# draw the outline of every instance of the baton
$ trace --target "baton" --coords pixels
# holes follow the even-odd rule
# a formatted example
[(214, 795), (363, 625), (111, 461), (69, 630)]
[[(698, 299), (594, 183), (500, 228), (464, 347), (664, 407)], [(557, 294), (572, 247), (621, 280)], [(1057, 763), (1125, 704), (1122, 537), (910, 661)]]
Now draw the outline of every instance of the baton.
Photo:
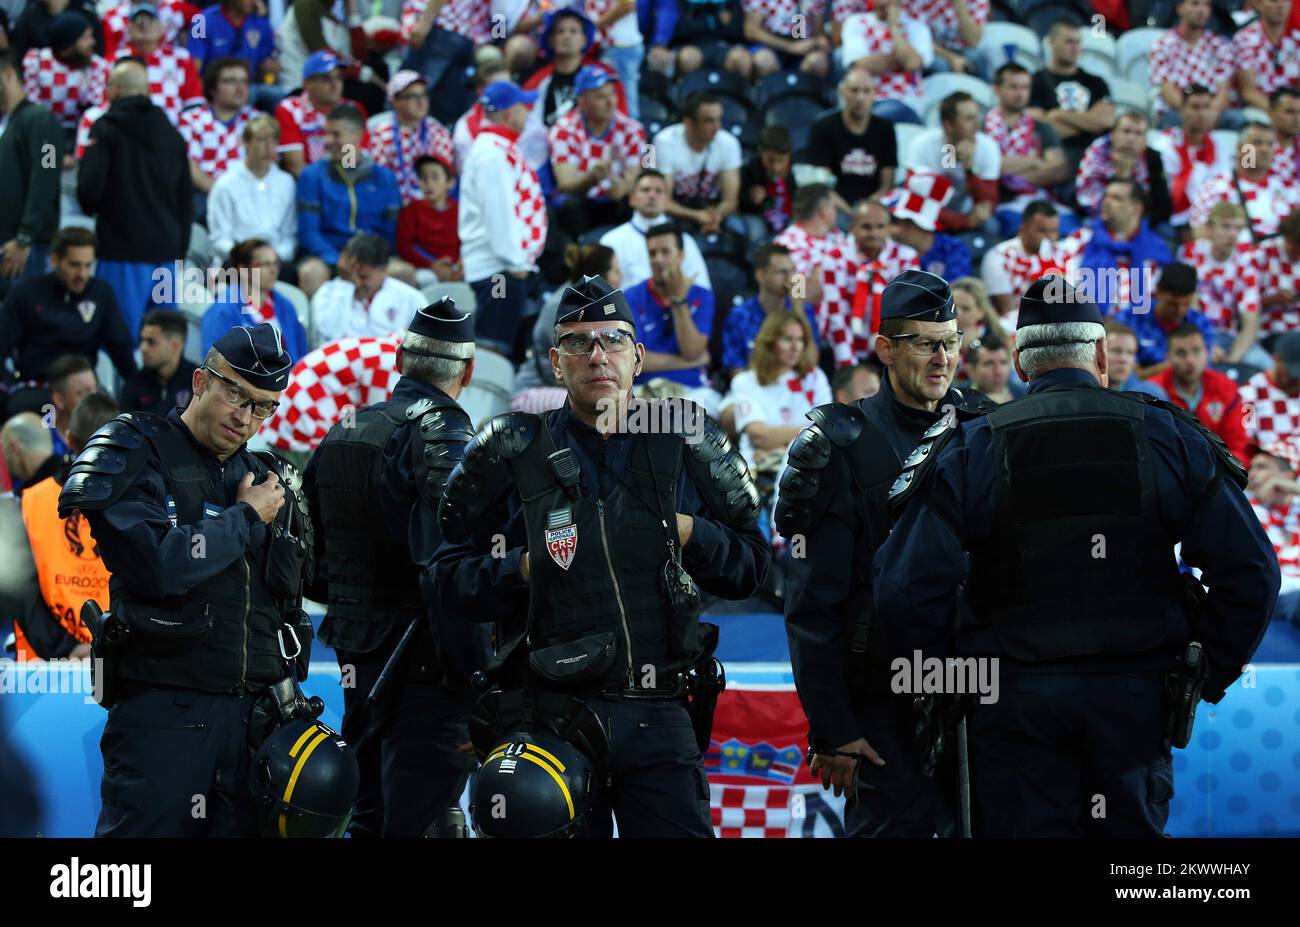
[(375, 682), (367, 698), (367, 705), (374, 706), (379, 700), (390, 676), (395, 672), (397, 664), (414, 633), (419, 623), (423, 619), (423, 615), (417, 615), (409, 624)]
[(958, 764), (959, 786), (959, 812), (961, 817), (960, 824), (961, 829), (960, 836), (964, 838), (971, 838), (971, 811), (970, 774), (967, 735), (967, 719), (964, 715), (958, 719), (957, 731)]

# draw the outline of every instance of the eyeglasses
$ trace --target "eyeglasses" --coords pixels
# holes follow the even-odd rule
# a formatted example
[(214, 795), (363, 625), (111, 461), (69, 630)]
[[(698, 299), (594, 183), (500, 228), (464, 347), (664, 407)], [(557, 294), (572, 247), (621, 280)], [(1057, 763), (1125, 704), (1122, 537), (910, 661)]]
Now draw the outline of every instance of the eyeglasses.
[(199, 368), (222, 382), (223, 386), (220, 391), (225, 401), (235, 408), (240, 409), (249, 408), (252, 416), (259, 419), (266, 419), (278, 409), (280, 402), (268, 400), (256, 400), (248, 397), (238, 384), (204, 365)]
[(400, 100), (420, 100), (429, 98), (428, 92), (420, 91), (413, 91), (411, 92), (404, 92), (397, 95), (395, 99)]
[(946, 353), (950, 355), (956, 353), (960, 347), (963, 331), (956, 331), (948, 337), (941, 339), (921, 339), (919, 335), (914, 333), (887, 336), (891, 341), (902, 342), (908, 353), (919, 356), (930, 356), (934, 354), (942, 347)]
[(604, 330), (566, 333), (557, 340), (556, 347), (560, 354), (568, 356), (588, 356), (597, 341), (605, 353), (616, 353), (628, 350), (635, 344), (633, 334), (623, 329), (602, 329)]

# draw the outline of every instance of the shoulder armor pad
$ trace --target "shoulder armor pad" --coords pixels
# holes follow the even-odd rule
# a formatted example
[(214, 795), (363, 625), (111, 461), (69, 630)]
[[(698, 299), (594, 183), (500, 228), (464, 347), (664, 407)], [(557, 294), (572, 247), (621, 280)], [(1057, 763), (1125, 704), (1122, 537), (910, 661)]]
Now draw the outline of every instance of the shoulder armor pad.
[(1122, 391), (1117, 394), (1170, 412), (1176, 419), (1193, 428), (1209, 442), (1227, 477), (1244, 491), (1248, 482), (1248, 473), (1220, 436), (1206, 427), (1194, 413), (1172, 402), (1138, 391)]
[(746, 462), (716, 421), (706, 415), (704, 430), (695, 441), (687, 441), (684, 461), (696, 487), (710, 507), (729, 524), (746, 528), (756, 522), (759, 506), (759, 494)]
[[(442, 497), (452, 470), (461, 458), (469, 441), (474, 438), (474, 429), (467, 413), (456, 403), (436, 404), (429, 400), (420, 400), (407, 409), (408, 418), (416, 421), (422, 447), (415, 474), (417, 492), (423, 501), (436, 505)], [(430, 404), (419, 409), (417, 417), (410, 414), (426, 402)]]
[(513, 489), (515, 482), (508, 461), (520, 455), (540, 433), (542, 422), (540, 416), (518, 411), (495, 416), (465, 445), (463, 454), (447, 478), (438, 509), (439, 527), (444, 539), (456, 543), (464, 542), (471, 536), (475, 522), (484, 512)]
[(957, 414), (945, 414), (922, 435), (922, 440), (904, 461), (899, 474), (889, 491), (888, 506), (890, 514), (895, 520), (901, 513), (909, 500), (919, 489), (931, 473), (943, 447), (951, 440), (958, 427)]
[(808, 413), (808, 417), (820, 426), (830, 442), (839, 447), (845, 447), (851, 444), (859, 437), (866, 422), (866, 415), (857, 404), (830, 403), (815, 408)]
[(103, 509), (115, 502), (132, 482), (154, 451), (150, 439), (159, 434), (163, 419), (151, 413), (132, 412), (119, 415), (96, 431), (73, 463), (59, 497), (59, 516), (65, 518), (75, 509), (90, 511)]
[(415, 401), (408, 406), (405, 411), (405, 416), (407, 420), (414, 421), (418, 419), (425, 413), (434, 408), (435, 403), (432, 398), (426, 397)]
[(818, 423), (804, 429), (791, 445), (788, 455), (788, 465), (780, 479), (778, 496), (773, 516), (774, 526), (779, 533), (788, 538), (808, 532), (828, 505), (830, 495), (821, 491), (831, 485), (830, 474), (825, 469), (831, 458), (834, 446)]

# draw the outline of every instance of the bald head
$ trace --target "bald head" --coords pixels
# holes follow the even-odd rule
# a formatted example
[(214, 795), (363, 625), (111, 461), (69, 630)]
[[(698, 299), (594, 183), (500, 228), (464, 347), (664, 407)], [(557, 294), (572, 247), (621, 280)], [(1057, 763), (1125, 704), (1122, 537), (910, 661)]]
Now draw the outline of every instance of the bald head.
[(23, 412), (9, 419), (0, 431), (0, 439), (7, 468), (13, 477), (22, 481), (28, 480), (35, 472), (53, 453), (52, 431), (44, 425), (41, 418), (33, 412)]
[(134, 96), (140, 96), (147, 95), (149, 90), (147, 70), (140, 62), (132, 60), (124, 60), (117, 63), (112, 69), (108, 83), (108, 96), (113, 100)]

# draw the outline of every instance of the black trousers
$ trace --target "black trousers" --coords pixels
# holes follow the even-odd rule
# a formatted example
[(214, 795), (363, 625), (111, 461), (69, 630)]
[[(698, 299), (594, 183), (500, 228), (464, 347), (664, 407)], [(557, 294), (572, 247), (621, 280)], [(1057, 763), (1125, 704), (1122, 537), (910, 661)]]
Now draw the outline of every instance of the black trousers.
[(612, 699), (594, 695), (583, 700), (597, 714), (609, 738), (611, 784), (596, 790), (591, 817), (591, 836), (606, 837), (612, 836), (612, 818), (617, 821), (620, 838), (713, 837), (708, 783), (687, 708), (682, 700)]
[(343, 737), (356, 749), (361, 778), (356, 810), (348, 831), (354, 837), (419, 837), (442, 812), (457, 805), (476, 763), (472, 754), (459, 752), (458, 747), (470, 740), (463, 707), (441, 686), (411, 680), (399, 672), (391, 679), (379, 706), (372, 712), (364, 704), (388, 657), (391, 648), (383, 647), (373, 653), (355, 654), (339, 651), (336, 655), (341, 668), (351, 665), (353, 685), (344, 687)]
[(96, 837), (191, 837), (256, 836), (258, 823), (248, 781), (252, 754), (248, 741), (248, 725), (254, 702), (253, 696), (217, 695), (182, 689), (159, 689), (132, 695), (112, 707), (101, 740), (104, 770), (101, 786), (102, 805), (96, 829)]
[(1161, 681), (1156, 676), (1056, 674), (1010, 677), (1004, 673), (998, 702), (974, 705), (969, 724), (974, 835), (979, 836), (1045, 837), (1050, 836), (1154, 837), (1163, 835), (1173, 790), (1171, 753), (1164, 740), (1164, 718)]
[(914, 837), (951, 836), (954, 831), (956, 791), (948, 764), (942, 761), (932, 778), (921, 774), (914, 732), (915, 720), (910, 696), (880, 696), (858, 703), (857, 717), (863, 736), (887, 764), (881, 768), (865, 760), (858, 762), (857, 798), (845, 805), (845, 827), (847, 837)]

